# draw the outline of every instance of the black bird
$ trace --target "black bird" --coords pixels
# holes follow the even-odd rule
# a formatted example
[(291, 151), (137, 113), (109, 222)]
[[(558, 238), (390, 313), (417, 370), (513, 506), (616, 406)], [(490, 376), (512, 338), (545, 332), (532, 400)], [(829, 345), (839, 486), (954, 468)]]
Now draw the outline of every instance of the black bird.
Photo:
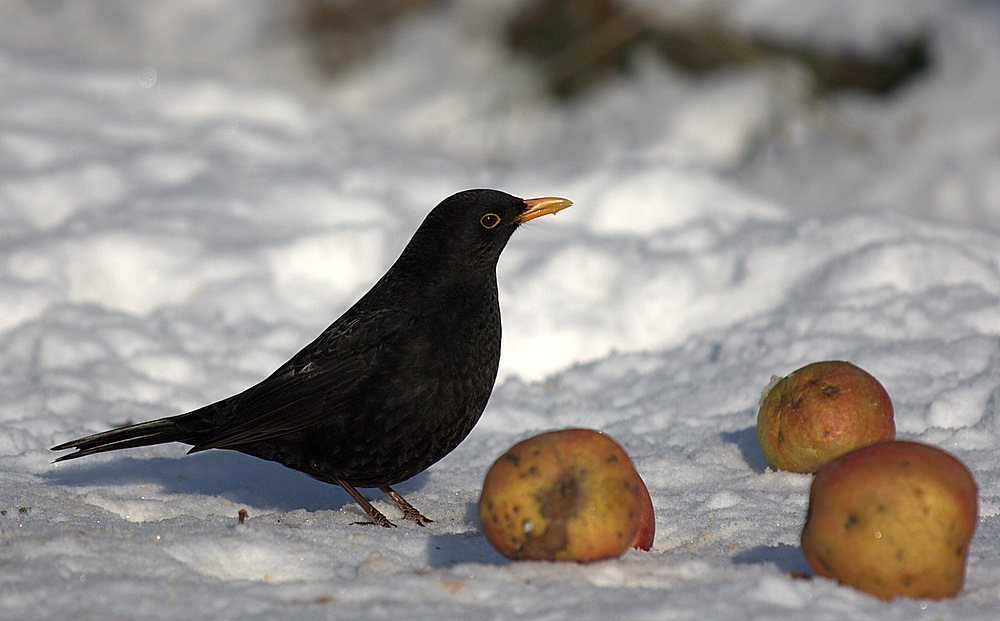
[(383, 277), (358, 301), (317, 338), (261, 382), (240, 393), (188, 413), (110, 430), (55, 446), (52, 450), (79, 449), (58, 458), (56, 462), (106, 451), (173, 442), (189, 444), (193, 453), (215, 448), (228, 449), (274, 461), (345, 489), (376, 525), (395, 526), (357, 491), (356, 487), (378, 487), (402, 510), (404, 518), (422, 525), (431, 522), (390, 487), (421, 472), (453, 450), (472, 430), (485, 408), (497, 375), (500, 355), (501, 325), (496, 275), (497, 260), (513, 232), (524, 222), (569, 207), (572, 202), (561, 198), (520, 199), (496, 190), (466, 190), (444, 200), (430, 212), (400, 255)]

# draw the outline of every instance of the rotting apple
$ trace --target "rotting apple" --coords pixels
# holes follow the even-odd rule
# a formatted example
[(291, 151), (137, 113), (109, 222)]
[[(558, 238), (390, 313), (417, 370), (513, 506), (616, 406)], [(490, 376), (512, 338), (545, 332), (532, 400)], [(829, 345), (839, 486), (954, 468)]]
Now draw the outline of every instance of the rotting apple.
[(899, 596), (936, 599), (953, 596), (962, 589), (969, 545), (977, 523), (978, 505), (976, 482), (964, 464), (949, 453), (929, 445), (906, 441), (892, 441), (863, 447), (842, 456), (820, 469), (812, 483), (806, 520), (801, 536), (802, 551), (809, 564), (816, 573), (886, 600)]
[(777, 469), (811, 474), (833, 459), (858, 447), (896, 438), (892, 402), (884, 387), (870, 374), (847, 361), (822, 361), (802, 367), (769, 387), (760, 404), (757, 423), (757, 437), (762, 452), (769, 463)]
[(559, 560), (586, 562), (618, 557), (631, 546), (646, 549), (651, 548), (654, 532), (653, 507), (647, 490), (625, 450), (606, 434), (591, 429), (573, 428), (542, 433), (517, 443), (497, 459), (486, 474), (478, 507), (480, 524), (486, 538), (502, 554), (512, 559)]

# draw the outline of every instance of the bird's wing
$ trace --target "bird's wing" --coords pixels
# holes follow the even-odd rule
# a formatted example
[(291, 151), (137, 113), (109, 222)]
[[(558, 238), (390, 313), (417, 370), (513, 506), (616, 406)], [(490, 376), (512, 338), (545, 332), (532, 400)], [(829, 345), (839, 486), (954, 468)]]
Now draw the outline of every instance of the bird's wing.
[(395, 341), (394, 336), (407, 329), (409, 318), (407, 314), (390, 309), (362, 313), (341, 319), (263, 381), (227, 400), (225, 420), (215, 425), (213, 430), (199, 435), (191, 453), (214, 448), (223, 448), (246, 444), (281, 436), (304, 429), (326, 418), (348, 410), (355, 395), (378, 369), (385, 343)]

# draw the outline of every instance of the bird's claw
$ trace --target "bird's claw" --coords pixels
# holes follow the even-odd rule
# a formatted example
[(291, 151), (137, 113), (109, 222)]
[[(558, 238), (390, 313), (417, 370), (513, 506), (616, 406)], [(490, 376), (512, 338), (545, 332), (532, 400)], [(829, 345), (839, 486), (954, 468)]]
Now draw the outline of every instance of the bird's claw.
[(395, 528), (396, 525), (380, 514), (381, 520), (376, 521), (375, 519), (365, 522), (359, 521), (350, 523), (353, 525), (370, 526), (380, 526), (386, 528)]
[(423, 527), (434, 521), (428, 518), (427, 518), (418, 512), (414, 510), (412, 513), (404, 512), (404, 519), (414, 522), (420, 526)]

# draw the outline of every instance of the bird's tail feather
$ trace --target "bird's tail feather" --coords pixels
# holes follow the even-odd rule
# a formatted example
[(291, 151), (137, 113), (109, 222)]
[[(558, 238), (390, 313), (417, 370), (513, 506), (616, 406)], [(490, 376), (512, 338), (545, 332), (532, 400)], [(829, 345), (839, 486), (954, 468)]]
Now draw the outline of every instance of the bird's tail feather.
[(189, 430), (184, 430), (177, 424), (180, 417), (175, 416), (118, 428), (74, 440), (52, 447), (53, 451), (75, 448), (76, 452), (58, 457), (55, 462), (77, 458), (92, 454), (121, 449), (166, 443), (175, 441), (190, 442), (191, 434)]

